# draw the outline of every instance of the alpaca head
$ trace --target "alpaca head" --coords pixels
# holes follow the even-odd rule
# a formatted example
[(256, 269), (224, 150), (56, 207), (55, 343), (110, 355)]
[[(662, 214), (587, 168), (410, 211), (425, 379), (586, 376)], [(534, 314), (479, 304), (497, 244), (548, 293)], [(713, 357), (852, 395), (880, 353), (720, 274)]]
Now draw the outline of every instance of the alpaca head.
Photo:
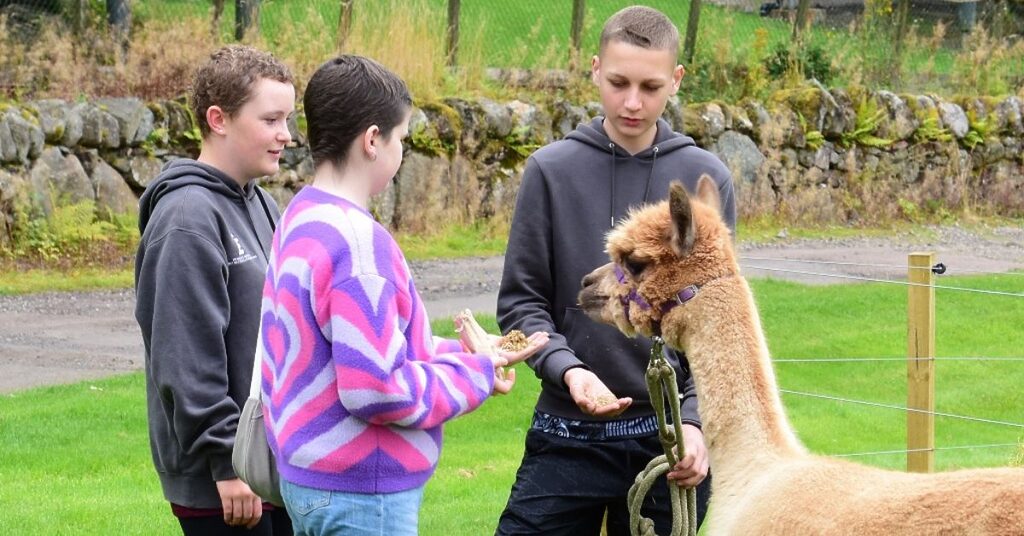
[(629, 337), (639, 333), (646, 336), (660, 335), (663, 318), (671, 316), (676, 305), (689, 299), (706, 283), (717, 278), (738, 273), (729, 230), (720, 217), (720, 198), (711, 178), (702, 176), (698, 183), (696, 196), (691, 198), (679, 182), (672, 182), (668, 200), (631, 211), (629, 218), (618, 225), (608, 234), (606, 246), (611, 262), (596, 269), (584, 278), (578, 300), (583, 311), (592, 319), (613, 325)]

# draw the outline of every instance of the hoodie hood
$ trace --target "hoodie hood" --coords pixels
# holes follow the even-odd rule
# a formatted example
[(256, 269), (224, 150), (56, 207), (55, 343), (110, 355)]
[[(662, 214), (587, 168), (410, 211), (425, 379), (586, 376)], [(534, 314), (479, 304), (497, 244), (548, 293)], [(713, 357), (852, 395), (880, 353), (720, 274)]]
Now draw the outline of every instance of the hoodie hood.
[(236, 199), (241, 203), (255, 195), (254, 181), (250, 181), (243, 187), (220, 170), (192, 159), (177, 159), (166, 164), (161, 172), (147, 188), (139, 202), (139, 231), (143, 233), (158, 202), (169, 192), (191, 185), (201, 186), (231, 199)]
[(666, 121), (660, 118), (656, 122), (656, 133), (654, 141), (650, 146), (636, 154), (631, 154), (619, 146), (609, 138), (603, 126), (604, 117), (598, 116), (591, 120), (590, 124), (580, 124), (577, 129), (567, 135), (566, 139), (575, 140), (609, 154), (611, 158), (610, 188), (611, 196), (609, 204), (609, 229), (615, 226), (616, 202), (615, 196), (616, 188), (616, 161), (620, 158), (630, 158), (643, 161), (650, 160), (650, 168), (646, 181), (642, 199), (644, 203), (649, 202), (651, 183), (655, 173), (655, 165), (659, 156), (663, 156), (680, 149), (696, 145), (693, 139), (673, 131)]

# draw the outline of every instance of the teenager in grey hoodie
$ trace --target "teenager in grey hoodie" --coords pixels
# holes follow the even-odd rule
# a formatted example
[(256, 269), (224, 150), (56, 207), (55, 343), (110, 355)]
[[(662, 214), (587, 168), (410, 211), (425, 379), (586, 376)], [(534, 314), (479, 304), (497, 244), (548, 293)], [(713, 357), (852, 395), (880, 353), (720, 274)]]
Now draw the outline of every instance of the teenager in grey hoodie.
[(140, 198), (139, 224), (141, 236), (135, 264), (136, 316), (144, 341), (148, 421), (152, 457), (165, 495), (185, 534), (291, 534), (291, 523), (284, 511), (264, 504), (235, 474), (230, 460), (240, 411), (248, 395), (253, 369), (262, 292), (274, 227), (280, 212), (272, 199), (253, 179), (276, 172), (283, 147), (292, 140), (286, 122), (294, 107), (295, 94), (289, 70), (268, 54), (240, 45), (218, 50), (196, 75), (192, 103), (204, 137), (199, 158), (170, 161)]
[[(576, 305), (582, 277), (606, 262), (605, 234), (634, 207), (666, 198), (670, 181), (680, 181), (693, 192), (700, 175), (708, 174), (718, 186), (726, 223), (734, 229), (736, 212), (733, 185), (727, 168), (713, 155), (697, 147), (691, 138), (674, 132), (660, 116), (683, 74), (674, 61), (679, 36), (671, 22), (655, 9), (636, 7), (620, 11), (608, 21), (602, 34), (600, 56), (594, 58), (593, 75), (601, 93), (605, 115), (579, 127), (565, 138), (540, 149), (528, 159), (514, 211), (497, 305), (501, 330), (548, 331), (551, 340), (528, 362), (542, 382), (524, 456), (497, 534), (597, 535), (606, 511), (608, 535), (628, 534), (627, 492), (635, 477), (662, 449), (645, 379), (651, 344), (647, 339), (628, 339), (615, 328), (591, 321)], [(678, 355), (669, 355), (679, 381), (687, 458), (668, 474), (676, 484), (692, 487), (704, 481), (698, 491), (705, 506), (707, 497), (707, 461), (692, 378)], [(646, 502), (643, 515), (655, 519), (658, 534), (668, 533), (671, 525), (667, 485), (658, 484)]]

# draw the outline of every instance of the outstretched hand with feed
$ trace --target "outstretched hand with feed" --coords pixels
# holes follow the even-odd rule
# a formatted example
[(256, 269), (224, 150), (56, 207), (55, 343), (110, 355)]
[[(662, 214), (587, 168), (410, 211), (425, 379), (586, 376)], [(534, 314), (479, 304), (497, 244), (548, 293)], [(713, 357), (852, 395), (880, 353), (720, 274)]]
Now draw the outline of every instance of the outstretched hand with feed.
[(493, 392), (497, 394), (507, 394), (515, 384), (515, 369), (506, 370), (503, 367), (521, 362), (530, 357), (548, 342), (549, 336), (547, 332), (536, 332), (527, 337), (515, 330), (504, 337), (489, 334), (478, 324), (470, 310), (466, 309), (456, 315), (454, 319), (456, 331), (464, 348), (469, 352), (488, 355), (495, 367), (495, 380)]

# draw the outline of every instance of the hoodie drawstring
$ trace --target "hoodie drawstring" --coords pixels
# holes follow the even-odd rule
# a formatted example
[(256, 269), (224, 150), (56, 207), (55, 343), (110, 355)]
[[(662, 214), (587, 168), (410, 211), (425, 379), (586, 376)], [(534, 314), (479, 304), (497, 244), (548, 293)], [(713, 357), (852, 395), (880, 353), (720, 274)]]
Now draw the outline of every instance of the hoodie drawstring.
[(654, 173), (655, 166), (657, 157), (659, 150), (659, 148), (656, 144), (653, 148), (652, 164), (651, 165), (650, 171), (645, 188), (643, 199), (643, 203), (647, 203), (649, 199), (649, 193), (652, 180)]
[[(615, 204), (614, 200), (616, 177), (616, 156), (615, 151), (616, 145), (612, 142), (607, 143), (611, 153), (611, 181), (610, 204), (610, 229), (615, 226), (614, 210)], [(652, 149), (652, 161), (650, 171), (646, 183), (643, 198), (643, 203), (646, 204), (649, 200), (649, 194), (654, 172), (656, 162), (659, 148), (656, 144)]]
[(615, 183), (616, 179), (615, 167), (616, 165), (615, 145), (613, 142), (609, 142), (610, 153), (611, 155), (611, 180), (610, 203), (610, 228), (615, 227), (614, 210)]

